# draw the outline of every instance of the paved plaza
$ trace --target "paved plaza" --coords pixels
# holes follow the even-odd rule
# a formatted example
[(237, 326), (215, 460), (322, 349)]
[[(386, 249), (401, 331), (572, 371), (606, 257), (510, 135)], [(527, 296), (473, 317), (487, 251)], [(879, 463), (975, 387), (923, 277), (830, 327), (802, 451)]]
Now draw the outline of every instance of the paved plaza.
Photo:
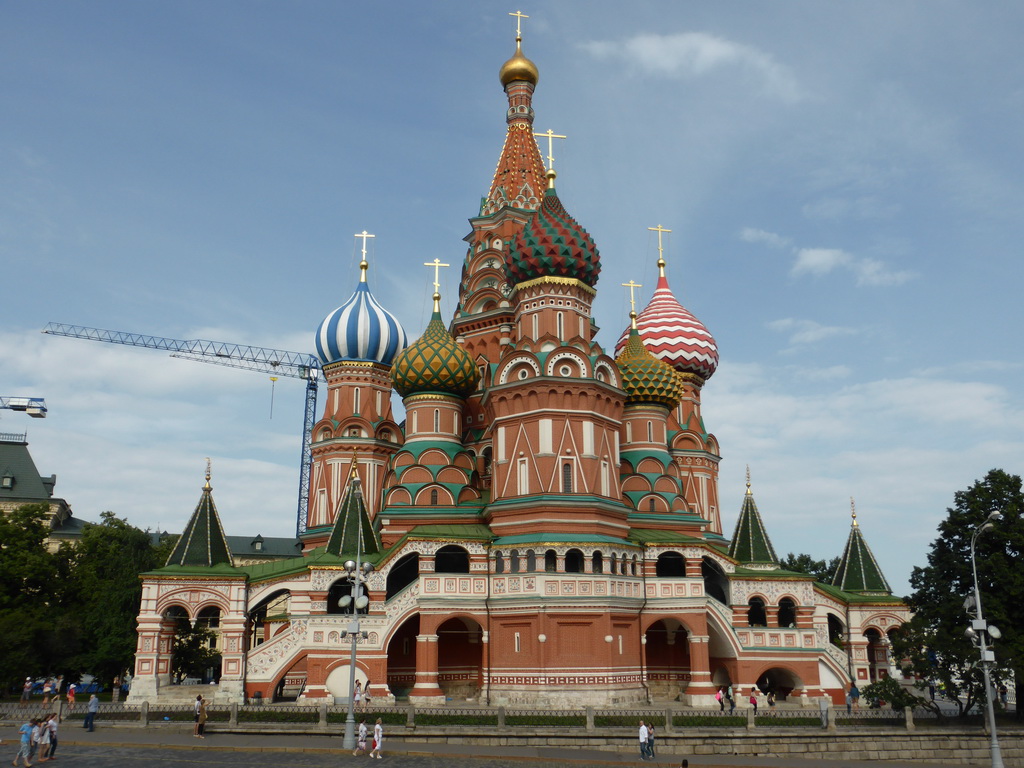
[[(201, 742), (185, 732), (137, 728), (98, 728), (93, 734), (76, 727), (64, 727), (62, 731), (55, 767), (64, 764), (85, 768), (200, 768), (206, 766), (273, 768), (286, 764), (291, 768), (336, 768), (340, 764), (371, 764), (366, 756), (355, 757), (341, 748), (341, 736), (281, 734), (210, 734)], [(425, 744), (395, 739), (385, 742), (385, 758), (371, 763), (382, 765), (389, 764), (406, 768), (446, 768), (450, 766), (473, 768), (549, 768), (553, 766), (619, 766), (640, 764), (639, 755), (632, 750), (632, 742), (624, 743), (621, 752), (608, 752), (579, 747), (512, 747), (451, 744)], [(828, 761), (789, 758), (686, 755), (694, 768), (717, 766), (724, 768), (849, 768), (867, 766), (878, 768), (928, 768), (930, 764), (916, 763), (838, 760)], [(17, 750), (15, 729), (4, 729), (3, 755), (12, 760)], [(683, 756), (661, 752), (653, 764), (678, 767)]]

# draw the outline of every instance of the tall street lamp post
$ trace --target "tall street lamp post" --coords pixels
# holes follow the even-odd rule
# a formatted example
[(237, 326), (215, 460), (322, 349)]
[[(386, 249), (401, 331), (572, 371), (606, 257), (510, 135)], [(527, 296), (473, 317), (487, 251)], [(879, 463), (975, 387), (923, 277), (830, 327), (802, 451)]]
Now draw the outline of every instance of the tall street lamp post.
[(974, 532), (971, 539), (970, 551), (973, 581), (975, 617), (966, 633), (968, 637), (979, 648), (986, 699), (986, 712), (990, 735), (991, 768), (1004, 768), (996, 727), (992, 688), (990, 677), (990, 665), (995, 662), (994, 651), (988, 648), (986, 642), (988, 638), (995, 640), (1002, 636), (1000, 632), (995, 626), (990, 626), (984, 619), (977, 575), (975, 553), (976, 541), (981, 534), (993, 528), (996, 522), (1003, 520), (1003, 515), (994, 510), (988, 517)]
[[(359, 611), (368, 606), (369, 598), (363, 592), (366, 577), (373, 571), (373, 565), (365, 561), (360, 568), (358, 562), (361, 556), (361, 546), (362, 532), (360, 527), (357, 532), (356, 559), (345, 562), (345, 577), (351, 585), (350, 594), (339, 599), (339, 606), (350, 608), (350, 621), (346, 630), (342, 632), (342, 637), (348, 636), (351, 643), (348, 707), (342, 749), (355, 749), (355, 708), (354, 693), (355, 687), (357, 646), (359, 639), (367, 637), (367, 633), (360, 631)], [(355, 475), (352, 479), (352, 492), (356, 500), (355, 510), (360, 509), (362, 500), (361, 479)], [(360, 519), (356, 525), (362, 525)]]

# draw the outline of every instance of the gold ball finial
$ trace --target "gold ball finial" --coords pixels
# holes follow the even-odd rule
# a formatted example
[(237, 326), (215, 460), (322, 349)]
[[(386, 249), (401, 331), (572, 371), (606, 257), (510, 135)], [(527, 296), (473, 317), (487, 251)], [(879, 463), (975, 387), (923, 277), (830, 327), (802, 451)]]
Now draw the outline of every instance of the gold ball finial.
[(555, 181), (557, 177), (557, 173), (553, 168), (549, 168), (546, 172), (545, 175), (547, 179), (547, 189), (555, 189)]
[(522, 53), (521, 46), (522, 36), (517, 34), (516, 43), (516, 53), (503, 64), (499, 72), (499, 78), (503, 87), (517, 81), (524, 81), (536, 86), (539, 78), (539, 71), (536, 65)]

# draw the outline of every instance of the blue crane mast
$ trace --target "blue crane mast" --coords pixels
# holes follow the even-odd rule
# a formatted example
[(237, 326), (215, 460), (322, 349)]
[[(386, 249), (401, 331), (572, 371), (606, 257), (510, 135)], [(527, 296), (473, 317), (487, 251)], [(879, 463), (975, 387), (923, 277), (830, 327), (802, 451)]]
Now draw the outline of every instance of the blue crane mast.
[(23, 412), (34, 418), (45, 418), (47, 411), (44, 398), (26, 397), (6, 397), (0, 396), (0, 409), (6, 409)]
[(305, 380), (306, 386), (296, 524), (296, 536), (301, 535), (307, 528), (308, 495), (312, 457), (311, 448), (312, 428), (316, 418), (316, 407), (321, 369), (319, 360), (311, 354), (198, 339), (185, 340), (133, 333), (92, 328), (51, 322), (41, 332), (53, 335), (168, 351), (173, 357)]

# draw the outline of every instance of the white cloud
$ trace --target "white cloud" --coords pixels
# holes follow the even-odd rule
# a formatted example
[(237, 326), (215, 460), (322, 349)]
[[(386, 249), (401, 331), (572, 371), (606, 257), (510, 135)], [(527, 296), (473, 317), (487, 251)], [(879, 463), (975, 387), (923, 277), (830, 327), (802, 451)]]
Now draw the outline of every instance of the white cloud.
[(791, 240), (776, 233), (752, 227), (745, 227), (740, 231), (739, 238), (745, 242), (756, 243), (763, 243), (776, 248), (782, 248), (788, 246)]
[(793, 346), (799, 345), (810, 344), (832, 337), (857, 334), (855, 330), (838, 326), (826, 326), (810, 320), (800, 320), (792, 318), (786, 318), (768, 322), (766, 326), (772, 330), (789, 334), (789, 344)]
[(771, 55), (757, 49), (702, 32), (691, 32), (665, 35), (651, 34), (638, 35), (623, 41), (595, 41), (583, 43), (581, 47), (595, 57), (603, 59), (622, 59), (645, 73), (669, 77), (698, 78), (723, 70), (729, 70), (752, 74), (759, 82), (760, 90), (766, 95), (788, 102), (796, 102), (802, 98), (802, 90), (790, 70), (776, 61)]
[(791, 271), (793, 275), (798, 275), (808, 273), (815, 275), (822, 275), (827, 274), (838, 267), (847, 265), (853, 260), (850, 255), (840, 249), (802, 248), (796, 251), (796, 258)]
[(915, 277), (915, 273), (906, 270), (894, 271), (889, 269), (882, 261), (871, 258), (864, 258), (855, 262), (853, 266), (854, 270), (857, 275), (857, 284), (871, 286), (893, 286), (902, 284)]

